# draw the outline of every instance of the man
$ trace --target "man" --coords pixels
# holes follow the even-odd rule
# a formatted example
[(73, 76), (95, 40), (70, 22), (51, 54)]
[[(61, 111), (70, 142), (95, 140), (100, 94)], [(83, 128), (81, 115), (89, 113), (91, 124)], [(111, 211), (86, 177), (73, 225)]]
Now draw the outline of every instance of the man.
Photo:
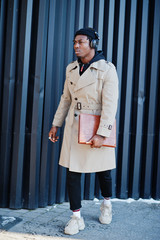
[[(75, 53), (78, 59), (67, 66), (66, 73), (66, 79), (62, 96), (58, 108), (54, 117), (52, 127), (49, 133), (49, 139), (54, 143), (58, 140), (57, 131), (62, 125), (65, 119), (65, 126), (62, 146), (59, 164), (62, 166), (67, 168), (67, 185), (70, 204), (70, 208), (73, 212), (71, 219), (67, 224), (65, 228), (65, 234), (74, 235), (85, 228), (84, 220), (81, 216), (80, 210), (81, 206), (81, 173), (88, 173), (97, 172), (100, 184), (101, 192), (104, 199), (101, 205), (101, 214), (98, 220), (103, 224), (109, 224), (112, 219), (112, 207), (110, 199), (112, 192), (112, 188), (111, 169), (115, 168), (115, 150), (112, 148), (102, 146), (105, 138), (109, 137), (115, 117), (117, 108), (118, 92), (118, 80), (116, 70), (113, 64), (105, 61), (101, 51), (96, 51), (99, 39), (98, 33), (94, 29), (88, 28), (84, 28), (77, 31), (74, 38), (74, 47)], [(99, 127), (95, 136), (90, 141), (92, 145), (78, 144), (78, 123), (80, 113), (84, 113), (97, 115), (101, 115)]]

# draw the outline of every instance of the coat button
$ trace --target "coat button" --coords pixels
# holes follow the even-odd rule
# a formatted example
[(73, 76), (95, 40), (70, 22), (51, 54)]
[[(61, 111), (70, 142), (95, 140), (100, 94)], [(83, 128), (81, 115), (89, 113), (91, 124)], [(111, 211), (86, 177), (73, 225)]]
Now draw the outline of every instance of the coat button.
[(108, 130), (111, 130), (112, 129), (112, 125), (109, 125), (108, 128)]
[(75, 98), (75, 100), (78, 100), (78, 98)]
[(79, 115), (75, 114), (73, 115), (76, 117)]

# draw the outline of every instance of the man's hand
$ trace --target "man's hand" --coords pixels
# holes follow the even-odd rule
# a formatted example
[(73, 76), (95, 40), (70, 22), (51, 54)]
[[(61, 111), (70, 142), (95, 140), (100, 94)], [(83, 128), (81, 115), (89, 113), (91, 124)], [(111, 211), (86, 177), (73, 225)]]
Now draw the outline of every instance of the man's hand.
[(95, 136), (88, 141), (91, 142), (91, 148), (98, 148), (102, 147), (105, 137), (101, 136), (96, 134), (97, 135), (93, 135)]
[(50, 141), (52, 141), (54, 143), (58, 141), (59, 137), (57, 136), (56, 136), (58, 129), (58, 127), (54, 126), (52, 126), (51, 130), (50, 128), (49, 137)]

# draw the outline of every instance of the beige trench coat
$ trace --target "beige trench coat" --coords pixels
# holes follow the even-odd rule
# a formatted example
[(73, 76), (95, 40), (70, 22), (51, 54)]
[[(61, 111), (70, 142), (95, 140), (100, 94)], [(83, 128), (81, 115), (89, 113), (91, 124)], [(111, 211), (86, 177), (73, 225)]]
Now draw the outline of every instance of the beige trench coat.
[[(115, 162), (115, 149), (107, 147), (96, 148), (92, 148), (88, 145), (78, 144), (78, 125), (79, 115), (81, 112), (90, 114), (101, 115), (100, 123), (97, 134), (107, 137), (109, 137), (113, 123), (114, 122), (117, 108), (118, 94), (118, 79), (116, 70), (113, 64), (105, 61), (106, 60), (99, 60), (99, 61), (92, 63), (88, 69), (80, 76), (79, 73), (79, 66), (77, 60), (68, 65), (66, 72), (66, 79), (62, 96), (57, 110), (53, 120), (53, 125), (56, 126), (61, 127), (65, 119), (65, 126), (62, 146), (59, 164), (74, 172), (81, 172), (85, 173), (96, 172), (112, 169), (116, 167)], [(77, 103), (83, 108), (80, 110), (77, 109)]]

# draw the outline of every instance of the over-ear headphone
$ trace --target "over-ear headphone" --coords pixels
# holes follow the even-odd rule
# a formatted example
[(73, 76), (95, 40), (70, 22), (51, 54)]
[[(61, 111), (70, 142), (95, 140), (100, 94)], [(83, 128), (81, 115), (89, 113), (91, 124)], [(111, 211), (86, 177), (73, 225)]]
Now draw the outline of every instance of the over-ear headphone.
[(95, 50), (98, 46), (99, 40), (100, 39), (98, 34), (95, 30), (95, 39), (92, 39), (90, 42), (90, 46), (91, 48), (95, 48)]

